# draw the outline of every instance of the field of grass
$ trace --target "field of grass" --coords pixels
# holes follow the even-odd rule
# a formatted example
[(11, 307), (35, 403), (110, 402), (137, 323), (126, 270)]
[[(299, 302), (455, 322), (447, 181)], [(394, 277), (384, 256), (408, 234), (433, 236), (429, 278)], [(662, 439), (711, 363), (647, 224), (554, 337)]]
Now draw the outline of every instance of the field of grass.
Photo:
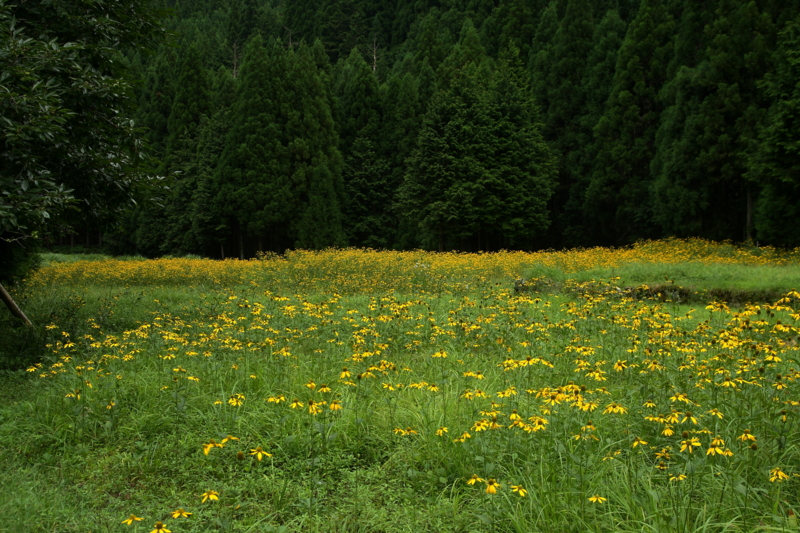
[[(179, 532), (598, 531), (799, 531), (800, 482), (798, 322), (800, 315), (800, 260), (797, 252), (747, 249), (699, 241), (660, 241), (625, 249), (469, 255), (353, 250), (294, 253), (247, 262), (192, 259), (120, 260), (98, 256), (89, 261), (53, 254), (15, 295), (38, 327), (30, 331), (0, 323), (9, 340), (0, 350), (7, 363), (45, 353), (25, 370), (3, 374), (0, 393), (0, 511), (6, 531)], [(711, 290), (739, 291), (740, 302), (700, 301)]]

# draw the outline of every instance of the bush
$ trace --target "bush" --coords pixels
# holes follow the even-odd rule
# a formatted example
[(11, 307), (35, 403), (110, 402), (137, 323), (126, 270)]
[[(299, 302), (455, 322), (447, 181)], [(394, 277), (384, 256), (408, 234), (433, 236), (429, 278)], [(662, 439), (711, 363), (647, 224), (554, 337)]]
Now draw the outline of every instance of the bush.
[(0, 282), (4, 285), (13, 285), (26, 278), (31, 271), (39, 267), (40, 259), (38, 254), (39, 246), (31, 241), (27, 241), (23, 244), (18, 242), (9, 242), (0, 238)]

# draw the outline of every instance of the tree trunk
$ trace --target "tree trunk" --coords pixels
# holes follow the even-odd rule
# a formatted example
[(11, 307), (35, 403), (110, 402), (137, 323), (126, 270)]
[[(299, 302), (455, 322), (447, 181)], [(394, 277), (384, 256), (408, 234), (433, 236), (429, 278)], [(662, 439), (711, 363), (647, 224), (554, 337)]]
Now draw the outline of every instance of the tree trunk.
[(221, 259), (224, 260), (225, 258), (224, 248), (224, 244), (222, 242), (220, 245), (221, 257)]
[(24, 322), (27, 326), (32, 327), (33, 325), (31, 322), (18, 306), (16, 304), (10, 295), (0, 283), (0, 297), (12, 313), (13, 314)]
[(238, 74), (237, 67), (238, 60), (237, 51), (237, 43), (238, 42), (234, 41), (233, 46), (233, 69), (232, 74), (234, 79), (236, 79)]
[(244, 260), (244, 250), (243, 235), (241, 229), (240, 229), (238, 234), (239, 250), (239, 254), (240, 260)]

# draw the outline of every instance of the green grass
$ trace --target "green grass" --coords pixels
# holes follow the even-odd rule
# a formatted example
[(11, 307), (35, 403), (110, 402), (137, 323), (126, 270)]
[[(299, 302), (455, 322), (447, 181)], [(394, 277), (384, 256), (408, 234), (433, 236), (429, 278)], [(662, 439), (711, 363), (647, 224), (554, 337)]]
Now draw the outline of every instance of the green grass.
[[(570, 290), (545, 294), (514, 292), (512, 280), (487, 280), (477, 291), (335, 295), (327, 292), (302, 292), (303, 279), (277, 296), (253, 284), (148, 285), (145, 278), (133, 286), (93, 285), (90, 266), (82, 284), (37, 286), (16, 295), (38, 328), (31, 331), (0, 323), (19, 350), (0, 347), (6, 361), (44, 358), (35, 372), (5, 371), (0, 386), (0, 511), (4, 531), (151, 531), (160, 520), (174, 533), (208, 531), (291, 532), (500, 531), (504, 532), (663, 531), (799, 531), (788, 511), (800, 512), (800, 443), (797, 439), (799, 370), (795, 297), (783, 306), (744, 306), (731, 310), (626, 296), (600, 278), (621, 276), (635, 286), (664, 275), (678, 283), (767, 291), (761, 279), (743, 287), (733, 284), (756, 272), (766, 276), (770, 267), (727, 268), (641, 264), (608, 271), (580, 272), (576, 282), (554, 270), (542, 273)], [(532, 428), (536, 417), (547, 419), (546, 430), (511, 427), (517, 413)], [(734, 455), (721, 457), (706, 454), (717, 435)], [(503, 484), (497, 494), (486, 494), (486, 482), (466, 483), (473, 475)], [(204, 455), (203, 447), (230, 435), (238, 437)], [(309, 413), (308, 399), (328, 402), (317, 416)], [(681, 452), (682, 441), (698, 437), (700, 449)], [(740, 439), (746, 429), (757, 437), (757, 451)], [(644, 418), (673, 413), (679, 420), (658, 423)], [(260, 446), (273, 455), (258, 462), (250, 451)], [(787, 481), (769, 481), (775, 467), (789, 474)], [(569, 405), (577, 399), (597, 404), (592, 411)], [(219, 501), (201, 503), (202, 493), (219, 491)], [(168, 516), (179, 507), (193, 513), (189, 519)], [(625, 407), (626, 414), (603, 413), (613, 403)], [(145, 519), (130, 526), (120, 523), (132, 513)], [(735, 387), (725, 387), (725, 377), (746, 379)], [(496, 418), (500, 429), (477, 430)], [(512, 484), (526, 488), (525, 498), (511, 491)], [(342, 402), (341, 412), (328, 409), (333, 400)], [(593, 494), (608, 499), (603, 504), (588, 501)], [(296, 398), (304, 404), (300, 410), (287, 406)], [(354, 375), (342, 379), (343, 366)], [(286, 402), (265, 401), (282, 395)], [(667, 447), (670, 458), (657, 457)]]
[(628, 263), (612, 268), (593, 268), (570, 273), (556, 267), (536, 266), (526, 270), (525, 279), (542, 278), (558, 290), (568, 281), (587, 282), (594, 280), (615, 280), (614, 284), (622, 288), (635, 288), (645, 285), (661, 290), (682, 289), (683, 300), (693, 303), (703, 303), (715, 299), (740, 304), (747, 301), (766, 302), (775, 301), (788, 291), (800, 287), (800, 265), (775, 266), (691, 262), (679, 263)]
[[(73, 263), (85, 261), (94, 262), (109, 260), (113, 256), (99, 253), (92, 253), (70, 254), (50, 252), (44, 252), (39, 254), (43, 267), (66, 263)], [(112, 259), (127, 261), (145, 261), (146, 258), (139, 256), (116, 256)]]

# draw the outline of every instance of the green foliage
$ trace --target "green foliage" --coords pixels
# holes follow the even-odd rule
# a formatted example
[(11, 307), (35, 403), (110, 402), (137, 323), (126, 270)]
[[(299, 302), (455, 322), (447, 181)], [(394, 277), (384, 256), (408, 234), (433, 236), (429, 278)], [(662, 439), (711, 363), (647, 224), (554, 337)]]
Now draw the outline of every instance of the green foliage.
[(592, 15), (592, 2), (584, 0), (570, 0), (547, 55), (547, 63), (539, 65), (536, 74), (541, 77), (535, 81), (537, 87), (547, 91), (542, 100), (549, 104), (543, 109), (544, 137), (557, 155), (559, 180), (550, 208), (557, 216), (552, 231), (562, 236), (576, 213), (567, 211), (567, 205), (574, 196), (580, 196), (587, 186), (583, 182), (588, 170), (582, 163), (582, 150), (592, 141), (592, 129), (581, 116), (587, 107), (587, 68), (596, 65), (587, 61), (593, 46), (594, 21)]
[(800, 242), (800, 224), (800, 132), (797, 121), (800, 116), (800, 87), (796, 84), (800, 76), (800, 19), (788, 23), (780, 33), (778, 49), (778, 64), (775, 72), (767, 75), (761, 88), (772, 103), (767, 116), (760, 128), (757, 147), (749, 162), (748, 177), (763, 188), (757, 207), (758, 213), (756, 226), (759, 239), (785, 246)]
[(159, 156), (165, 153), (167, 140), (169, 133), (167, 122), (172, 110), (175, 94), (174, 80), (172, 74), (176, 67), (174, 54), (162, 53), (147, 67), (143, 84), (139, 91), (140, 95), (139, 104), (136, 115), (138, 124), (146, 129), (143, 137), (148, 144), (151, 152)]
[(208, 75), (202, 63), (199, 51), (196, 46), (191, 46), (182, 55), (181, 60), (180, 73), (177, 80), (177, 88), (167, 123), (168, 136), (166, 150), (167, 156), (164, 161), (164, 172), (179, 170), (181, 163), (178, 161), (172, 161), (179, 152), (186, 151), (192, 152), (192, 144), (197, 134), (198, 123), (203, 115), (208, 115), (211, 107)]
[(443, 64), (443, 71), (450, 74), (447, 87), (436, 94), (424, 118), (415, 150), (409, 160), (409, 168), (398, 194), (399, 206), (409, 218), (418, 222), (422, 243), (429, 247), (474, 247), (480, 249), (527, 245), (546, 228), (549, 222), (546, 205), (552, 190), (555, 175), (552, 156), (541, 136), (541, 126), (526, 78), (519, 65), (518, 51), (512, 50), (501, 62), (497, 73), (493, 73), (477, 46), (477, 34), (468, 21), (460, 43)]
[(271, 249), (281, 250), (295, 244), (315, 248), (343, 244), (341, 208), (343, 197), (341, 178), (341, 155), (337, 148), (338, 140), (330, 108), (331, 96), (309, 47), (303, 44), (287, 53), (274, 40), (266, 44), (257, 36), (250, 41), (246, 50), (234, 105), (231, 111), (231, 127), (213, 177), (205, 186), (213, 198), (211, 211), (223, 230), (232, 233), (240, 257), (245, 257), (245, 238), (254, 239), (258, 250)]
[(602, 242), (621, 244), (650, 236), (653, 232), (651, 205), (649, 195), (651, 180), (649, 166), (655, 152), (655, 137), (662, 107), (658, 93), (665, 81), (666, 67), (671, 57), (672, 50), (670, 39), (674, 23), (662, 0), (642, 0), (638, 13), (628, 28), (627, 33), (619, 52), (616, 70), (605, 112), (595, 127), (598, 154), (584, 203), (585, 212), (598, 229), (598, 235)]
[[(460, 130), (473, 136), (467, 146), (497, 152), (478, 166), (465, 157), (462, 181), (473, 179), (448, 201), (447, 218), (457, 227), (445, 247), (547, 246), (621, 244), (642, 238), (675, 235), (767, 242), (789, 246), (800, 243), (794, 222), (797, 200), (791, 149), (779, 155), (791, 142), (791, 46), (776, 39), (799, 13), (795, 4), (773, 0), (600, 0), (457, 0), (448, 2), (355, 0), (274, 2), (186, 0), (179, 3), (167, 24), (179, 47), (162, 47), (152, 56), (130, 49), (121, 62), (141, 79), (136, 123), (148, 128), (143, 137), (167, 177), (139, 190), (139, 206), (124, 216), (124, 229), (107, 236), (118, 250), (154, 255), (176, 253), (252, 256), (259, 250), (335, 244), (378, 247), (439, 246), (430, 231), (419, 233), (417, 216), (406, 209), (429, 201), (408, 201), (407, 176), (420, 168), (415, 150), (422, 138), (441, 143), (430, 130), (422, 131), (422, 116), (442, 113), (443, 97), (466, 77), (475, 77), (474, 117), (465, 117)], [(532, 88), (531, 101), (540, 108), (544, 142), (557, 158), (557, 176), (546, 207), (518, 220), (544, 216), (535, 237), (500, 238), (498, 217), (509, 217), (505, 225), (519, 227), (508, 201), (478, 191), (516, 182), (507, 176), (478, 184), (505, 155), (497, 143), (500, 127), (492, 124), (493, 90), (510, 63), (502, 56), (517, 49)], [(249, 88), (259, 119), (241, 101), (246, 43), (258, 34), (276, 59), (268, 75), (250, 74)], [(19, 187), (14, 195), (26, 216), (37, 217), (48, 203), (66, 201), (67, 190), (41, 196)], [(431, 193), (423, 176), (416, 178), (421, 194)], [(298, 66), (307, 52), (311, 58), (308, 73)], [(30, 50), (44, 66), (49, 55)], [(87, 224), (78, 212), (66, 222)], [(457, 198), (464, 200), (464, 212), (456, 214)], [(46, 117), (57, 128), (59, 112)]]
[(0, 154), (3, 161), (0, 177), (0, 239), (22, 239), (47, 232), (70, 203), (79, 209), (84, 217), (111, 221), (124, 205), (135, 182), (142, 177), (136, 172), (143, 153), (137, 132), (130, 118), (131, 90), (119, 47), (138, 48), (150, 42), (160, 31), (158, 16), (150, 2), (138, 2), (133, 6), (89, 0), (85, 2), (3, 2), (0, 6), (0, 57), (2, 61), (0, 80)]
[(561, 212), (558, 227), (562, 228), (564, 244), (575, 246), (586, 246), (598, 241), (597, 229), (594, 222), (584, 210), (584, 202), (599, 148), (593, 133), (595, 127), (605, 111), (605, 105), (610, 94), (617, 62), (618, 53), (624, 38), (626, 27), (617, 10), (609, 9), (595, 27), (592, 39), (592, 48), (586, 60), (585, 72), (582, 81), (585, 100), (581, 116), (576, 119), (580, 125), (580, 132), (585, 132), (580, 139), (581, 145), (574, 148), (574, 152), (570, 153), (574, 180), (569, 186), (568, 196)]
[(38, 247), (35, 242), (27, 241), (22, 243), (15, 241), (8, 241), (0, 239), (0, 285), (9, 286), (20, 282), (26, 278), (29, 273), (38, 267), (40, 260), (38, 253)]
[(243, 242), (244, 234), (263, 235), (277, 231), (276, 226), (284, 226), (292, 209), (296, 209), (298, 201), (290, 186), (290, 156), (283, 142), (283, 125), (280, 121), (281, 108), (286, 106), (289, 97), (287, 57), (273, 41), (265, 47), (262, 39), (258, 36), (250, 41), (246, 49), (232, 113), (233, 122), (211, 184), (214, 199), (212, 212), (227, 229), (237, 233), (240, 258), (244, 256)]
[(337, 147), (338, 137), (330, 106), (332, 99), (324, 72), (320, 72), (312, 54), (313, 49), (301, 45), (296, 52), (290, 53), (291, 107), (287, 115), (285, 138), (293, 156), (290, 176), (294, 187), (300, 194), (301, 203), (299, 220), (292, 220), (291, 233), (296, 239), (294, 245), (301, 248), (318, 249), (333, 246), (343, 246), (345, 242), (342, 220), (342, 208), (345, 198), (342, 176), (342, 157)]
[(770, 15), (760, 11), (755, 2), (740, 3), (721, 0), (712, 24), (706, 25), (707, 43), (704, 58), (697, 67), (683, 66), (666, 89), (670, 105), (664, 112), (658, 141), (659, 151), (652, 162), (655, 178), (653, 185), (654, 218), (666, 232), (679, 236), (696, 235), (714, 239), (736, 238), (752, 239), (752, 192), (745, 178), (747, 149), (762, 115), (761, 97), (756, 88), (756, 83), (770, 67), (769, 46), (775, 31)]

